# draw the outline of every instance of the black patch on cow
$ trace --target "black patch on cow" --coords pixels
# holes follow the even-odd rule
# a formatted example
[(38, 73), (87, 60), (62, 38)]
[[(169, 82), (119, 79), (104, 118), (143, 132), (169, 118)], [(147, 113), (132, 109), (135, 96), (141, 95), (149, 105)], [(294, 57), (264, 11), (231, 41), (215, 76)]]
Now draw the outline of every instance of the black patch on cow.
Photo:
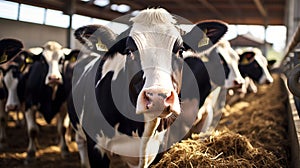
[[(97, 72), (95, 80), (96, 87), (95, 91), (98, 104), (99, 108), (105, 119), (113, 128), (119, 123), (119, 127), (118, 131), (122, 133), (127, 135), (132, 136), (132, 132), (138, 131), (138, 134), (141, 136), (144, 129), (144, 122), (139, 122), (143, 120), (143, 115), (136, 115), (134, 110), (132, 110), (131, 106), (134, 107), (131, 101), (136, 102), (134, 95), (138, 95), (139, 87), (143, 84), (139, 83), (144, 80), (138, 80), (142, 76), (139, 71), (139, 61), (135, 61), (128, 57), (126, 62), (126, 66), (119, 73), (116, 80), (113, 81), (112, 78), (115, 73), (111, 71), (106, 74), (102, 74), (102, 67), (106, 61), (104, 58), (100, 63)], [(130, 101), (129, 97), (130, 91), (129, 85), (136, 87), (137, 88), (132, 88), (136, 91), (131, 95), (132, 97)], [(108, 131), (102, 130), (106, 136), (112, 137), (114, 134), (114, 132)], [(117, 93), (117, 96), (113, 97), (112, 93)], [(120, 100), (115, 105), (116, 98)], [(134, 82), (130, 83), (134, 78)], [(114, 89), (112, 92), (112, 88)]]
[(91, 168), (99, 168), (101, 167), (106, 168), (110, 167), (110, 161), (106, 154), (102, 157), (100, 154), (100, 151), (96, 148), (95, 147), (96, 143), (94, 142), (92, 138), (90, 138), (88, 133), (85, 133), (85, 134), (87, 138), (87, 147), (89, 159), (89, 161)]
[(252, 61), (251, 63), (243, 65), (239, 64), (239, 66), (238, 64), (239, 70), (242, 76), (245, 77), (247, 76), (254, 80), (254, 81), (259, 82), (259, 81), (263, 74), (263, 70), (261, 66), (258, 64), (256, 60)]
[(188, 57), (184, 59), (185, 63), (189, 66), (184, 66), (183, 70), (182, 89), (183, 90), (188, 93), (194, 93), (196, 89), (192, 87), (191, 88), (189, 84), (193, 82), (194, 79), (188, 76), (189, 71), (187, 69), (188, 67), (192, 71), (195, 78), (198, 86), (198, 90), (199, 94), (191, 94), (185, 95), (188, 97), (180, 97), (183, 99), (190, 99), (194, 98), (199, 99), (199, 108), (203, 105), (206, 98), (209, 94), (211, 90), (210, 78), (207, 70), (203, 62), (199, 58), (193, 57)]
[(228, 79), (230, 71), (229, 67), (226, 61), (220, 53), (218, 53), (220, 57), (221, 61), (221, 63), (223, 66), (225, 74), (226, 79)]
[(0, 89), (0, 98), (1, 100), (6, 98), (8, 95), (7, 90), (3, 87), (1, 88)]

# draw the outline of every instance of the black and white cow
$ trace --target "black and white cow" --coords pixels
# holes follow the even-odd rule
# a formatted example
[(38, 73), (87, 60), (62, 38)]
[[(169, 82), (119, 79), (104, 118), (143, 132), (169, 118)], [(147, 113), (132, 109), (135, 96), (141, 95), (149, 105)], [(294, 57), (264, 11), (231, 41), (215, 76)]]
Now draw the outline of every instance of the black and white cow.
[(245, 48), (240, 55), (239, 69), (241, 73), (249, 82), (246, 82), (245, 88), (242, 92), (247, 92), (245, 89), (248, 89), (248, 86), (250, 86), (252, 91), (255, 93), (257, 92), (257, 88), (255, 84), (253, 83), (255, 82), (259, 84), (268, 84), (273, 83), (273, 79), (268, 69), (268, 62), (266, 58), (262, 53), (260, 49), (256, 48)]
[[(225, 75), (225, 79), (218, 79), (223, 80), (224, 84), (222, 87), (212, 88), (211, 92), (200, 109), (198, 113), (197, 121), (194, 124), (194, 128), (193, 126), (189, 133), (200, 132), (207, 132), (210, 128), (210, 130), (214, 128), (219, 120), (222, 114), (222, 109), (225, 104), (226, 96), (227, 89), (231, 89), (233, 88), (237, 89), (242, 87), (246, 83), (240, 72), (238, 67), (239, 61), (239, 56), (231, 47), (230, 43), (226, 39), (221, 39), (216, 45), (216, 47), (209, 52), (208, 58), (204, 59), (214, 58), (213, 54), (214, 55), (220, 55), (221, 64), (223, 65)], [(214, 76), (223, 74), (217, 71), (215, 74), (211, 73), (216, 71), (218, 65), (215, 66), (211, 66), (213, 69), (209, 71), (210, 76)], [(213, 82), (211, 86), (214, 86)], [(187, 134), (188, 137), (191, 134)]]
[(87, 142), (89, 161), (91, 167), (107, 167), (112, 166), (119, 167), (148, 167), (153, 161), (159, 151), (160, 147), (165, 145), (168, 137), (174, 131), (167, 132), (172, 122), (184, 114), (184, 110), (181, 106), (181, 99), (198, 99), (193, 117), (195, 118), (211, 89), (210, 78), (203, 62), (196, 54), (189, 55), (183, 54), (186, 50), (201, 52), (211, 47), (224, 35), (227, 30), (226, 24), (220, 21), (208, 21), (200, 22), (189, 32), (183, 35), (176, 25), (175, 19), (166, 10), (159, 8), (144, 10), (130, 20), (134, 23), (127, 31), (118, 36), (103, 26), (86, 26), (78, 29), (75, 33), (76, 38), (96, 53), (98, 47), (109, 49), (103, 56), (88, 58), (82, 60), (91, 59), (85, 64), (80, 62), (75, 65), (74, 74), (80, 75), (73, 78), (72, 98), (70, 102), (69, 114), (73, 125)]
[(53, 118), (58, 114), (57, 124), (57, 128), (60, 139), (59, 145), (60, 145), (62, 156), (68, 155), (68, 149), (65, 138), (66, 126), (64, 122), (67, 112), (66, 102), (67, 98), (70, 94), (71, 88), (70, 90), (71, 82), (70, 75), (61, 72), (67, 72), (69, 67), (65, 65), (65, 60), (72, 59), (74, 54), (78, 54), (78, 51), (72, 53), (71, 49), (64, 48), (58, 43), (54, 41), (49, 41), (42, 47), (31, 48), (28, 50), (32, 55), (33, 63), (32, 63), (28, 72), (24, 74), (18, 85), (18, 90), (23, 90), (24, 92), (22, 99), (25, 101), (25, 116), (27, 123), (27, 128), (29, 140), (29, 143), (27, 151), (27, 157), (26, 161), (29, 161), (35, 158), (37, 135), (39, 131), (39, 128), (36, 122), (36, 112), (39, 111), (43, 116), (47, 123), (50, 123)]
[(238, 49), (237, 52), (238, 53), (240, 57), (239, 64), (239, 69), (241, 73), (245, 80), (245, 82), (242, 86), (241, 89), (236, 90), (229, 94), (233, 95), (228, 102), (229, 105), (235, 102), (244, 97), (246, 93), (250, 92), (257, 93), (257, 88), (256, 83), (259, 84), (270, 84), (274, 81), (272, 77), (268, 68), (268, 61), (264, 55), (262, 53), (260, 49), (256, 48), (249, 47), (249, 48), (242, 49)]
[(0, 42), (0, 98), (0, 149), (4, 148), (7, 144), (6, 143), (6, 132), (5, 130), (7, 118), (7, 113), (5, 112), (12, 110), (18, 110), (16, 109), (12, 109), (11, 102), (19, 102), (18, 98), (10, 92), (11, 88), (16, 86), (15, 79), (14, 81), (10, 80), (14, 77), (18, 78), (20, 74), (20, 70), (21, 71), (26, 67), (25, 62), (25, 60), (21, 59), (24, 57), (17, 57), (22, 50), (23, 50), (23, 46), (22, 42), (16, 39), (12, 39), (8, 38), (6, 39), (2, 39)]

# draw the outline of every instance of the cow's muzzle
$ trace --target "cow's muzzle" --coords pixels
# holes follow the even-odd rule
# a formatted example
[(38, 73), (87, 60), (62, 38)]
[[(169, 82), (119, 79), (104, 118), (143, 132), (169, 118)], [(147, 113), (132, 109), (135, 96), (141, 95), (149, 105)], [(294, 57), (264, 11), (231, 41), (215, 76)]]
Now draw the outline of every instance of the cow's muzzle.
[(179, 115), (180, 111), (179, 99), (177, 94), (175, 91), (171, 90), (167, 90), (163, 88), (155, 87), (151, 88), (150, 88), (142, 90), (138, 98), (137, 111), (138, 114), (145, 113), (150, 114), (148, 115), (153, 115), (153, 117), (159, 117), (164, 118), (169, 116), (173, 113)]
[(48, 83), (49, 85), (53, 85), (62, 84), (62, 79), (55, 75), (52, 75), (48, 76)]
[(9, 104), (10, 105), (6, 105), (6, 111), (15, 111), (19, 109), (19, 105), (15, 105)]

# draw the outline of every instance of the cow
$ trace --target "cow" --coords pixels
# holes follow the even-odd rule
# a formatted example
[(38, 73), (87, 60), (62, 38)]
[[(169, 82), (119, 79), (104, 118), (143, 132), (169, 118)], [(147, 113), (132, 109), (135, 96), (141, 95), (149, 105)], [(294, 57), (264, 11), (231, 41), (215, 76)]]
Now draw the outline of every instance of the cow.
[[(10, 94), (10, 88), (16, 86), (14, 81), (10, 81), (10, 80), (13, 76), (18, 77), (20, 73), (20, 69), (21, 70), (25, 68), (25, 62), (21, 59), (24, 58), (17, 57), (19, 54), (23, 49), (23, 44), (20, 40), (8, 38), (7, 38), (0, 40), (0, 73), (1, 71), (0, 78), (0, 149), (4, 149), (7, 145), (6, 140), (6, 130), (5, 132), (6, 127), (7, 115), (6, 111), (12, 110), (10, 104), (9, 106), (10, 102), (18, 102), (18, 98), (14, 95)], [(12, 109), (15, 110), (17, 109)]]
[[(222, 109), (225, 104), (225, 99), (226, 93), (228, 89), (234, 89), (241, 88), (245, 81), (240, 72), (238, 68), (239, 59), (239, 55), (232, 49), (229, 42), (225, 39), (221, 39), (216, 45), (215, 48), (211, 49), (207, 54), (202, 55), (202, 59), (206, 65), (207, 64), (208, 60), (212, 58), (217, 58), (219, 55), (222, 66), (224, 70), (225, 78), (219, 78), (218, 80), (225, 83), (218, 86), (220, 87), (212, 87), (209, 96), (208, 96), (198, 112), (197, 119), (193, 124), (193, 126), (191, 129), (183, 124), (182, 123), (178, 129), (190, 129), (189, 133), (185, 137), (184, 139), (189, 138), (192, 133), (201, 132), (207, 132), (213, 129), (216, 125), (220, 118), (222, 114)], [(223, 73), (219, 71), (217, 65), (211, 65), (213, 66), (205, 65), (207, 69), (211, 68), (211, 70), (208, 70), (209, 76), (212, 76), (211, 79), (215, 76), (219, 76)], [(182, 102), (183, 106), (191, 106), (186, 102)], [(216, 86), (213, 79), (211, 85)], [(188, 110), (185, 110), (185, 117), (188, 112)]]
[[(148, 167), (153, 161), (166, 141), (168, 134), (172, 134), (172, 131), (167, 134), (169, 126), (178, 118), (183, 115), (184, 111), (181, 107), (181, 99), (197, 99), (197, 109), (202, 106), (211, 88), (209, 75), (202, 60), (195, 54), (183, 54), (187, 49), (198, 53), (210, 49), (227, 31), (227, 24), (221, 21), (212, 20), (197, 23), (190, 32), (183, 35), (176, 25), (176, 21), (170, 13), (161, 8), (142, 10), (138, 15), (130, 19), (133, 23), (128, 30), (118, 35), (107, 28), (93, 25), (81, 27), (75, 31), (75, 37), (94, 52), (99, 53), (97, 49), (102, 48), (108, 51), (102, 56), (85, 59), (91, 59), (81, 66), (79, 61), (74, 68), (74, 74), (80, 74), (73, 79), (72, 92), (69, 107), (69, 113), (71, 121), (77, 132), (86, 140), (90, 167), (107, 167), (112, 166), (119, 167)], [(195, 116), (199, 110), (195, 110)], [(191, 95), (185, 93), (193, 93)]]
[(50, 123), (55, 116), (58, 115), (57, 124), (57, 128), (60, 140), (59, 144), (61, 151), (63, 157), (69, 154), (69, 152), (65, 137), (66, 127), (63, 123), (67, 113), (66, 101), (70, 91), (71, 79), (65, 80), (69, 76), (61, 72), (67, 71), (68, 67), (65, 63), (66, 60), (74, 59), (73, 54), (79, 53), (67, 48), (63, 48), (58, 42), (53, 41), (49, 41), (41, 47), (36, 47), (28, 49), (28, 51), (31, 55), (33, 61), (27, 73), (25, 73), (19, 82), (18, 89), (23, 91), (22, 99), (25, 103), (25, 117), (27, 125), (27, 130), (29, 141), (25, 163), (28, 163), (35, 159), (36, 145), (37, 137), (39, 130), (39, 128), (36, 122), (36, 111), (40, 112), (47, 123)]
[(242, 51), (244, 52), (240, 54), (239, 70), (244, 77), (248, 76), (249, 77), (259, 84), (268, 84), (273, 83), (273, 79), (268, 69), (268, 62), (265, 56), (264, 57), (260, 49), (256, 48), (247, 48)]
[(234, 95), (235, 96), (229, 98), (231, 99), (227, 101), (229, 105), (244, 97), (246, 93), (250, 92), (257, 93), (257, 88), (256, 83), (259, 84), (269, 84), (273, 83), (274, 80), (270, 73), (269, 69), (268, 68), (268, 61), (264, 55), (262, 54), (261, 50), (257, 48), (250, 47), (248, 48), (242, 49), (238, 49), (237, 52), (239, 54), (240, 58), (238, 67), (242, 75), (245, 79), (245, 84), (242, 85), (241, 89), (236, 90), (236, 94), (232, 92), (230, 96)]

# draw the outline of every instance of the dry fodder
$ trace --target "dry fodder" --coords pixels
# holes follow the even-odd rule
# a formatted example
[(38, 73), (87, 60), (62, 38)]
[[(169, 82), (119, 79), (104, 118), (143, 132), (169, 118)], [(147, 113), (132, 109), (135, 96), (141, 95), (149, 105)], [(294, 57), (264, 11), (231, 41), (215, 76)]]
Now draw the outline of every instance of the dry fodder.
[(274, 75), (275, 82), (271, 85), (267, 85), (259, 86), (257, 95), (251, 94), (247, 95), (242, 102), (239, 102), (230, 107), (226, 107), (217, 129), (221, 131), (214, 132), (208, 137), (201, 134), (194, 134), (191, 139), (185, 140), (172, 146), (169, 151), (165, 153), (160, 162), (151, 167), (159, 168), (166, 167), (175, 168), (180, 167), (214, 167), (218, 168), (227, 167), (268, 167), (272, 168), (281, 167), (288, 167), (288, 156), (287, 127), (287, 117), (286, 113), (287, 93), (283, 82), (278, 75)]
[(208, 138), (202, 139), (200, 134), (194, 134), (191, 139), (185, 140), (179, 143), (174, 144), (170, 149), (158, 163), (152, 168), (163, 168), (168, 167), (172, 168), (193, 167), (225, 167), (273, 167), (271, 168), (281, 167), (281, 165), (279, 164), (275, 155), (262, 148), (256, 148), (252, 146), (250, 142), (246, 137), (228, 130), (220, 132), (215, 132)]

